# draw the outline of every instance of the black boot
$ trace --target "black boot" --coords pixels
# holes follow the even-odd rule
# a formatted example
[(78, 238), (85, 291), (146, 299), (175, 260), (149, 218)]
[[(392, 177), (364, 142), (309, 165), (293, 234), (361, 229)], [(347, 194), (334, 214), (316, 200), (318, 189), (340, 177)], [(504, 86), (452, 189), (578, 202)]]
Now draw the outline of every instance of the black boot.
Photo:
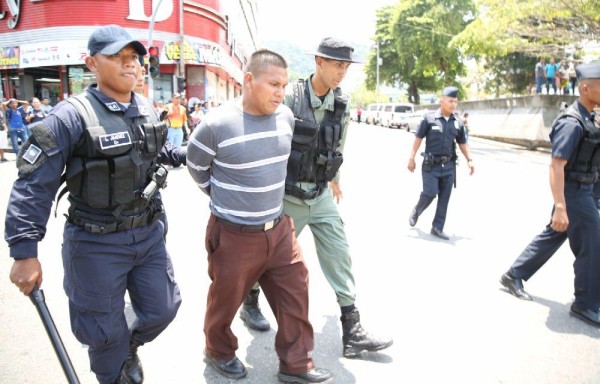
[(119, 380), (119, 384), (142, 384), (144, 379), (143, 371), (141, 363), (137, 354), (137, 350), (139, 346), (144, 344), (136, 340), (132, 337), (130, 340), (129, 352), (121, 372), (121, 376)]
[(240, 317), (249, 328), (260, 331), (266, 331), (270, 330), (270, 325), (267, 319), (262, 314), (258, 303), (259, 289), (252, 289), (246, 298), (240, 311)]
[(417, 204), (413, 209), (409, 217), (409, 224), (412, 228), (416, 225), (418, 218), (422, 213), (431, 203), (434, 199), (434, 197), (425, 196), (421, 196)]
[(355, 357), (362, 351), (378, 351), (387, 348), (393, 344), (393, 340), (384, 338), (379, 339), (371, 335), (364, 330), (361, 325), (359, 312), (356, 308), (351, 311), (342, 315), (340, 319), (342, 323), (343, 333), (343, 356), (349, 358)]

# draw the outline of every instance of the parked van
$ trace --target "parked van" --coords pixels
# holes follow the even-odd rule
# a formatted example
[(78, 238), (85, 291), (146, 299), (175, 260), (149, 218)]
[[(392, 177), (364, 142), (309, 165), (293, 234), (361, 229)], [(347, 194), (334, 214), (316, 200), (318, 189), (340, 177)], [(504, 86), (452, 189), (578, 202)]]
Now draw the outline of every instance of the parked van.
[(402, 128), (407, 126), (406, 120), (414, 111), (414, 105), (411, 103), (406, 103), (398, 102), (396, 103), (388, 103), (383, 106), (383, 109), (379, 116), (380, 117), (381, 125), (392, 128)]
[(369, 104), (365, 110), (363, 111), (364, 119), (365, 123), (370, 124), (380, 124), (380, 111), (384, 104), (382, 103), (372, 103), (374, 104)]

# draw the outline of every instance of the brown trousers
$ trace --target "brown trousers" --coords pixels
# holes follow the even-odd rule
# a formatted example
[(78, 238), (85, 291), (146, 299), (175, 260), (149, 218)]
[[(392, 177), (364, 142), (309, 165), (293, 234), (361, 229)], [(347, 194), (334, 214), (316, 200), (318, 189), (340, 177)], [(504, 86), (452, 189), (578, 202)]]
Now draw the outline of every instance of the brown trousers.
[(213, 358), (220, 360), (227, 360), (233, 358), (238, 347), (237, 339), (231, 330), (231, 324), (239, 308), (255, 282), (259, 282), (277, 321), (278, 328), (275, 340), (275, 348), (280, 360), (280, 371), (293, 374), (305, 372), (314, 367), (310, 353), (314, 346), (313, 328), (308, 319), (308, 272), (304, 262), (301, 250), (296, 240), (292, 219), (285, 215), (273, 229), (260, 232), (245, 232), (217, 219), (211, 215), (206, 230), (206, 247), (208, 254), (208, 273), (212, 282), (209, 288), (205, 318), (204, 331), (206, 338), (206, 353)]

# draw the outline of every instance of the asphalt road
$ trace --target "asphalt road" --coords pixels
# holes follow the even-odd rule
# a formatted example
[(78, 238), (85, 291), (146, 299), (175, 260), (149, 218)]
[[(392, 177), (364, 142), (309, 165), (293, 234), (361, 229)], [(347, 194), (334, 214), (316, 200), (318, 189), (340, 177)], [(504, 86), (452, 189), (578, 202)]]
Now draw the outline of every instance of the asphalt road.
[[(530, 240), (541, 231), (549, 219), (552, 202), (548, 184), (549, 153), (527, 151), (513, 146), (475, 139), (471, 143), (477, 173), (470, 177), (464, 159), (458, 169), (458, 188), (453, 191), (445, 230), (451, 237), (450, 241), (438, 240), (429, 234), (434, 208), (433, 204), (422, 216), (414, 229), (408, 226), (407, 217), (421, 190), (420, 172), (411, 175), (405, 167), (414, 135), (398, 130), (353, 123), (349, 133), (342, 175), (344, 198), (339, 207), (345, 222), (352, 253), (358, 295), (356, 304), (360, 310), (363, 326), (372, 334), (393, 336), (395, 345), (379, 353), (366, 353), (356, 360), (341, 357), (341, 325), (335, 297), (319, 269), (310, 232), (306, 230), (299, 238), (310, 272), (310, 318), (315, 331), (314, 359), (317, 365), (333, 371), (336, 383), (425, 383), (584, 384), (600, 383), (600, 331), (568, 315), (573, 289), (573, 255), (565, 244), (538, 274), (525, 284), (533, 298), (533, 302), (520, 301), (502, 290), (498, 280)], [(203, 235), (208, 215), (208, 200), (194, 185), (186, 169), (171, 170), (168, 185), (163, 194), (169, 218), (168, 244), (184, 301), (173, 324), (153, 342), (139, 349), (147, 384), (186, 383), (230, 383), (205, 366), (201, 358), (205, 340), (202, 329), (208, 283)], [(0, 383), (62, 383), (66, 381), (33, 305), (7, 280), (11, 262), (4, 241), (0, 246)], [(71, 334), (68, 319), (67, 301), (62, 288), (61, 240), (66, 198), (58, 206), (58, 218), (50, 217), (46, 238), (40, 245), (46, 300), (82, 383), (94, 383), (85, 350)], [(237, 382), (259, 384), (276, 383), (277, 359), (273, 346), (276, 324), (263, 295), (260, 304), (274, 328), (267, 334), (247, 330), (237, 317), (232, 327), (239, 340), (238, 357), (248, 366), (248, 377)], [(16, 175), (15, 162), (0, 164), (0, 211), (4, 213), (10, 187)]]

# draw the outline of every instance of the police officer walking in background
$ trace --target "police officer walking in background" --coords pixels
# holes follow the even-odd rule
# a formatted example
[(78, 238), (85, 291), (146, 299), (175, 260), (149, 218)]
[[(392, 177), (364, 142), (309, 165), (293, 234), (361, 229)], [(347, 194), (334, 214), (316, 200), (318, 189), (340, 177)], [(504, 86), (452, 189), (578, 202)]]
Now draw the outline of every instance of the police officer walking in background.
[(600, 218), (597, 209), (600, 161), (600, 128), (595, 124), (594, 107), (600, 105), (600, 61), (576, 66), (580, 95), (577, 101), (560, 114), (553, 124), (550, 136), (552, 143), (552, 156), (550, 168), (550, 184), (554, 202), (551, 221), (540, 235), (535, 237), (500, 280), (501, 284), (512, 294), (521, 299), (531, 300), (531, 296), (524, 290), (522, 280), (527, 280), (549, 260), (567, 238), (575, 257), (574, 267), (575, 279), (575, 299), (570, 308), (571, 315), (600, 328)]
[[(343, 223), (334, 201), (338, 203), (342, 197), (338, 171), (342, 163), (342, 152), (349, 121), (348, 100), (339, 87), (351, 63), (357, 62), (353, 57), (353, 48), (339, 39), (329, 37), (323, 39), (314, 55), (316, 67), (315, 72), (307, 81), (300, 80), (288, 86), (289, 91), (284, 101), (292, 110), (296, 119), (292, 143), (292, 150), (288, 161), (284, 200), (284, 213), (294, 218), (296, 237), (308, 225), (312, 232), (321, 269), (336, 294), (341, 310), (343, 353), (345, 357), (357, 357), (361, 351), (379, 351), (392, 345), (392, 339), (374, 337), (362, 328), (359, 311), (355, 306), (355, 295), (354, 277), (351, 269), (352, 263)], [(257, 302), (259, 291), (256, 285), (243, 304), (240, 316), (250, 328), (261, 330), (269, 329), (269, 325), (260, 312)]]
[[(63, 169), (70, 205), (64, 229), (62, 253), (64, 272), (64, 288), (68, 297), (72, 331), (80, 342), (87, 345), (91, 368), (100, 383), (143, 383), (143, 373), (136, 349), (157, 337), (175, 317), (181, 301), (170, 258), (165, 248), (164, 225), (160, 219), (164, 211), (158, 190), (165, 185), (166, 170), (157, 163), (160, 157), (166, 162), (185, 162), (185, 152), (163, 146), (166, 138), (166, 125), (161, 123), (147, 100), (132, 92), (141, 70), (139, 57), (147, 52), (145, 47), (117, 25), (99, 27), (89, 38), (86, 65), (95, 75), (97, 82), (80, 95), (72, 97), (56, 106), (45, 120), (31, 125), (32, 134), (17, 159), (18, 177), (14, 184), (7, 209), (5, 237), (10, 247), (10, 256), (15, 259), (9, 277), (25, 295), (29, 295), (35, 284), (42, 285), (42, 269), (37, 257), (38, 242), (43, 239), (53, 200), (60, 186)], [(126, 290), (129, 294), (136, 317), (129, 330), (124, 312)]]
[(455, 141), (467, 160), (471, 176), (474, 172), (474, 167), (467, 141), (467, 136), (465, 128), (459, 116), (455, 111), (458, 104), (458, 88), (449, 85), (443, 89), (440, 107), (437, 111), (426, 114), (420, 124), (415, 134), (415, 138), (408, 162), (408, 170), (413, 173), (415, 169), (415, 156), (424, 138), (426, 139), (425, 150), (422, 154), (424, 158), (422, 168), (423, 191), (417, 204), (413, 209), (409, 217), (409, 225), (415, 227), (418, 218), (437, 196), (438, 200), (436, 211), (432, 225), (431, 234), (445, 240), (449, 240), (449, 236), (443, 231), (446, 218), (447, 209), (453, 185), (455, 184), (457, 155), (455, 145)]

